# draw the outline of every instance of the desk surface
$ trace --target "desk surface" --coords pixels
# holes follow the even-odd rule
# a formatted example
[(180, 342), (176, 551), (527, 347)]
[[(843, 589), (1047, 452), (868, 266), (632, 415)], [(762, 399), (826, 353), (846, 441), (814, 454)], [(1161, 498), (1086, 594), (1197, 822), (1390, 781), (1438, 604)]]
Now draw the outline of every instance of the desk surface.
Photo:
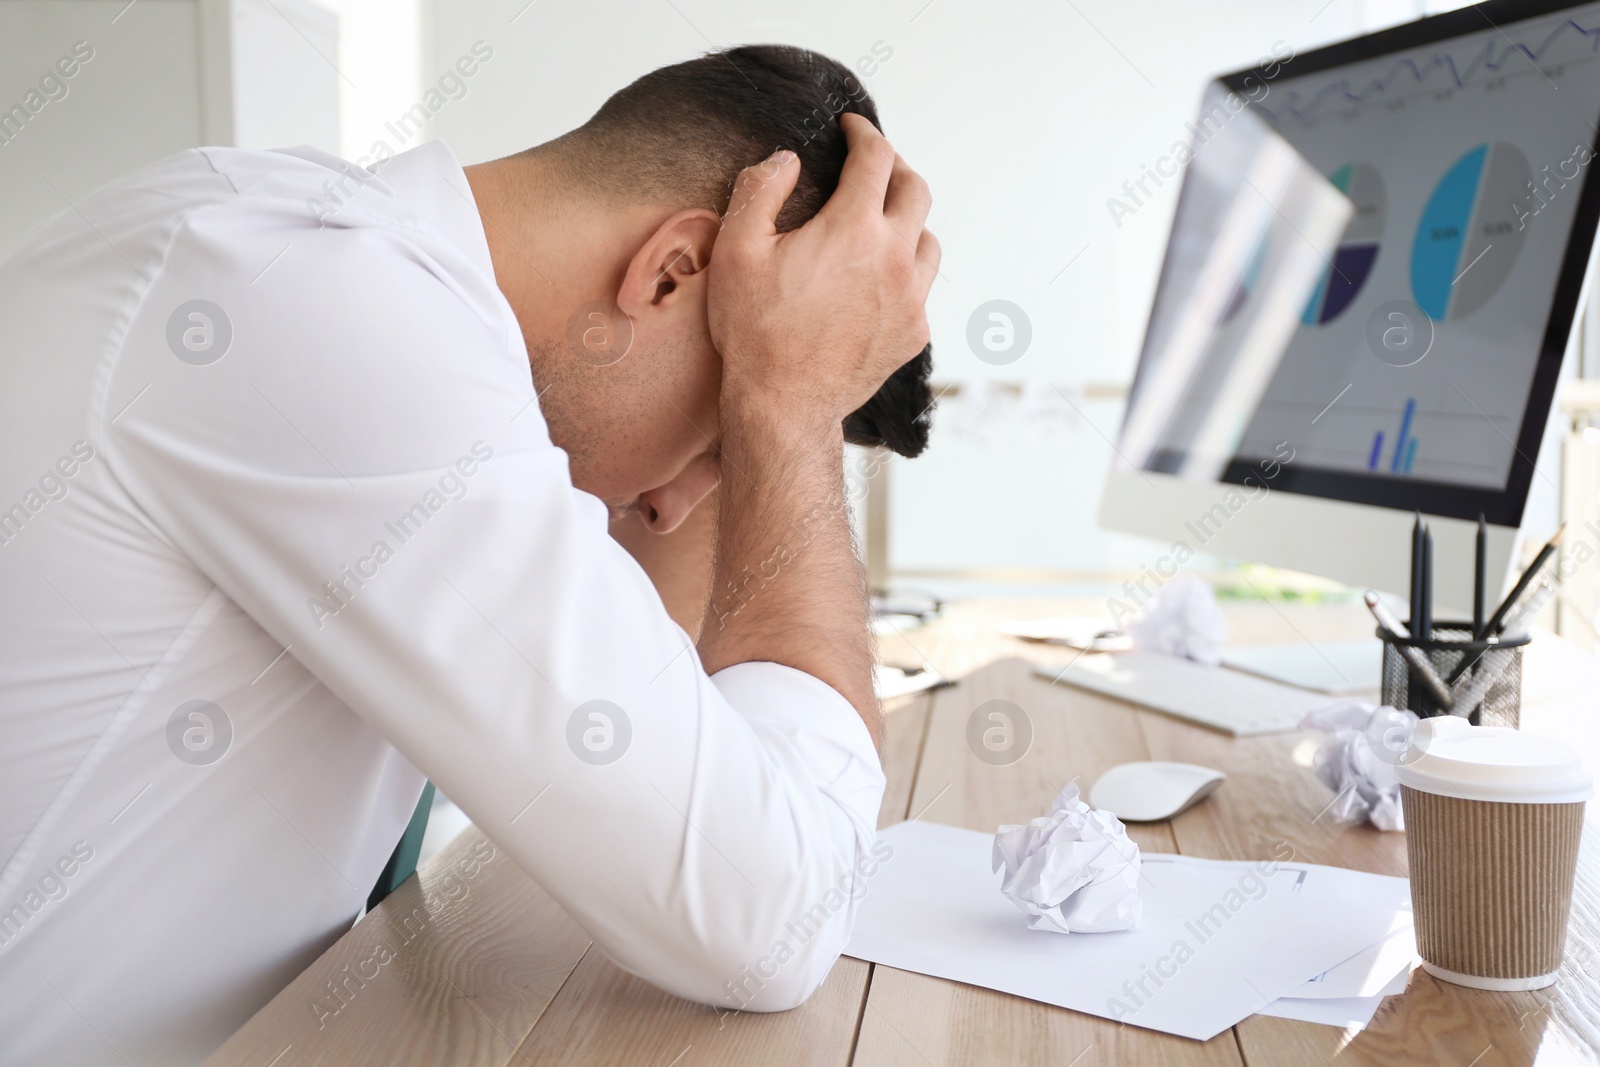
[[(723, 1012), (666, 995), (611, 965), (554, 902), (501, 854), (480, 865), (490, 847), (472, 827), (341, 939), (216, 1052), (209, 1064), (287, 1067), (303, 1064), (632, 1064), (679, 1067), (707, 1064), (925, 1065), (966, 1064), (1137, 1065), (1446, 1064), (1465, 1066), (1600, 1062), (1600, 860), (1594, 817), (1585, 828), (1566, 962), (1554, 988), (1529, 993), (1490, 993), (1443, 984), (1419, 969), (1362, 1033), (1256, 1015), (1205, 1044), (1160, 1034), (978, 988), (844, 958), (805, 1006), (776, 1016)], [(1331, 797), (1308, 769), (1314, 738), (1298, 733), (1240, 740), (1040, 679), (1030, 672), (1036, 662), (1066, 662), (1073, 653), (998, 636), (993, 621), (1072, 610), (1060, 601), (955, 605), (938, 623), (883, 640), (887, 662), (927, 662), (961, 683), (890, 706), (886, 744), (888, 783), (879, 825), (913, 817), (987, 832), (1043, 813), (1060, 785), (1075, 776), (1088, 783), (1113, 764), (1150, 758), (1198, 762), (1226, 770), (1230, 780), (1207, 802), (1166, 823), (1130, 828), (1145, 849), (1227, 859), (1260, 859), (1287, 841), (1300, 859), (1394, 875), (1406, 874), (1405, 836), (1337, 826), (1323, 813)], [(1360, 606), (1313, 607), (1252, 604), (1227, 608), (1236, 641), (1341, 640), (1371, 631)], [(1007, 768), (973, 759), (965, 742), (965, 720), (977, 705), (1000, 696), (1019, 704), (1031, 718), (1035, 737), (1028, 755)], [(1594, 718), (1593, 687), (1528, 702), (1523, 725), (1543, 731), (1572, 715)], [(328, 983), (341, 983), (345, 1004), (335, 1017), (316, 1006), (330, 1004)], [(1529, 661), (1530, 688), (1537, 689), (1538, 661)]]

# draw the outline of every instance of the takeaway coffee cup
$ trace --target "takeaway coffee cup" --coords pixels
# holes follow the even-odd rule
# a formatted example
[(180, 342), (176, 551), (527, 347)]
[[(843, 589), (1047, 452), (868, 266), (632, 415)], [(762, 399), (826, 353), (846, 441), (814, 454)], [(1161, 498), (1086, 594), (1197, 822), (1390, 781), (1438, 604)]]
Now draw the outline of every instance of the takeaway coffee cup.
[(1460, 985), (1493, 990), (1531, 990), (1553, 984), (1563, 955), (1585, 802), (1592, 793), (1592, 782), (1571, 747), (1552, 739), (1505, 728), (1473, 726), (1455, 715), (1422, 719), (1396, 773), (1401, 784), (1417, 945), (1425, 969), (1436, 977)]

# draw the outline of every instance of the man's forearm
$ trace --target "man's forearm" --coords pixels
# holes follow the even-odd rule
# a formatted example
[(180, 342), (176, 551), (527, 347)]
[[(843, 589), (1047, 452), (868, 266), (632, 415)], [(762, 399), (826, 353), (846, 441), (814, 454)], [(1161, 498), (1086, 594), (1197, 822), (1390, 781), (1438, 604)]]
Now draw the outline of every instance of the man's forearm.
[(850, 148), (836, 190), (815, 218), (797, 229), (780, 233), (776, 221), (800, 178), (798, 157), (787, 149), (742, 172), (717, 242), (707, 287), (707, 327), (723, 360), (721, 383), (721, 510), (711, 609), (699, 649), (706, 670), (764, 659), (797, 668), (833, 686), (855, 706), (881, 750), (881, 727), (874, 691), (864, 575), (854, 552), (843, 489), (843, 420), (868, 400), (909, 356), (928, 343), (925, 302), (938, 266), (938, 244), (924, 226), (931, 203), (926, 185), (896, 154), (869, 118), (848, 113), (838, 120)]
[(857, 708), (876, 743), (880, 738), (879, 714), (871, 679), (872, 651), (867, 621), (865, 579), (853, 545), (843, 479), (843, 434), (838, 425), (805, 428), (725, 407), (718, 535), (710, 609), (698, 648), (708, 672), (748, 660), (772, 661), (799, 669), (832, 685)]

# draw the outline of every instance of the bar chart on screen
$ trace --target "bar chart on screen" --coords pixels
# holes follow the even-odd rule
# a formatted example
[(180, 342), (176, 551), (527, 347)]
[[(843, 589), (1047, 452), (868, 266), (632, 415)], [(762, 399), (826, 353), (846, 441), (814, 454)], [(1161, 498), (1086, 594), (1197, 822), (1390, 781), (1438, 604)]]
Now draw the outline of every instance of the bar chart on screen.
[[(1411, 430), (1416, 411), (1416, 398), (1407, 398), (1401, 415), (1398, 430), (1393, 438), (1387, 470), (1391, 473), (1410, 474), (1416, 457), (1418, 439)], [(1367, 465), (1369, 470), (1378, 470), (1385, 451), (1385, 433), (1381, 429), (1375, 432)]]
[[(1600, 107), (1600, 3), (1577, 11), (1469, 30), (1450, 43), (1280, 80), (1255, 110), (1346, 197), (1354, 211), (1315, 284), (1297, 306), (1299, 325), (1239, 440), (1240, 460), (1265, 458), (1279, 441), (1292, 441), (1307, 485), (1323, 472), (1482, 488), (1504, 486), (1516, 457), (1536, 369), (1551, 359), (1536, 325), (1547, 317), (1569, 225), (1576, 216)], [(1418, 339), (1415, 353), (1390, 345), (1390, 334)]]

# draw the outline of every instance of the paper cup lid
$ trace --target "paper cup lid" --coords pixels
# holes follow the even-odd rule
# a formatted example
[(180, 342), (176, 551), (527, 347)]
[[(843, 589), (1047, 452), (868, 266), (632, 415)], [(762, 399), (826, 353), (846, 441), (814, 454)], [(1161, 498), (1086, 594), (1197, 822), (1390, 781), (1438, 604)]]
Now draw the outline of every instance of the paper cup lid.
[(1586, 801), (1593, 793), (1593, 783), (1574, 749), (1558, 740), (1506, 728), (1474, 726), (1459, 716), (1441, 716), (1420, 720), (1409, 748), (1394, 772), (1403, 785), (1419, 791), (1477, 801), (1559, 804)]

